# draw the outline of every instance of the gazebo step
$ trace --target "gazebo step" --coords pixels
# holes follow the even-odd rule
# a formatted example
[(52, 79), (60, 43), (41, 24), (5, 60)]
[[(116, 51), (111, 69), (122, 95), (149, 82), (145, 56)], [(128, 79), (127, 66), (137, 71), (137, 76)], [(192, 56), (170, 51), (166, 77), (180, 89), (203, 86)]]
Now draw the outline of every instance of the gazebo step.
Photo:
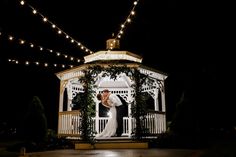
[(129, 139), (125, 140), (119, 139), (104, 139), (102, 140), (96, 141), (94, 145), (92, 145), (89, 143), (75, 143), (75, 149), (141, 149), (148, 148), (148, 142), (139, 142), (133, 141)]
[(121, 141), (125, 142), (132, 141), (132, 139), (130, 137), (126, 136), (122, 136), (120, 137), (110, 137), (108, 138), (104, 137), (96, 138), (96, 141), (99, 142), (106, 142), (110, 141), (115, 142), (123, 142)]

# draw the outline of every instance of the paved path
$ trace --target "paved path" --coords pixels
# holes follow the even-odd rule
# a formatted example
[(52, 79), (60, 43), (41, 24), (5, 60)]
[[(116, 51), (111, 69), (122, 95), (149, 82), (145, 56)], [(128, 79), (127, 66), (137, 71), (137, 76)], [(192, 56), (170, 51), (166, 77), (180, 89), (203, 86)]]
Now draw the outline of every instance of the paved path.
[(201, 152), (200, 150), (193, 150), (173, 149), (112, 149), (106, 150), (102, 149), (96, 150), (81, 150), (67, 149), (65, 150), (58, 150), (42, 152), (32, 153), (27, 153), (28, 157), (79, 157), (128, 157), (199, 157), (199, 156)]

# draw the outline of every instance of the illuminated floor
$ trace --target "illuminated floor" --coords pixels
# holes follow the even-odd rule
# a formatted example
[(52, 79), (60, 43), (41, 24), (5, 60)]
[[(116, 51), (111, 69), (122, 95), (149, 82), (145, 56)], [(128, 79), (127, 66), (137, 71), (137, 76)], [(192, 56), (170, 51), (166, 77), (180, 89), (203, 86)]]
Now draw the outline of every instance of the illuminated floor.
[(69, 149), (65, 150), (59, 150), (43, 152), (31, 153), (27, 153), (27, 157), (78, 157), (126, 157), (198, 157), (201, 152), (200, 150), (192, 150), (172, 149), (121, 149), (97, 150), (80, 150)]

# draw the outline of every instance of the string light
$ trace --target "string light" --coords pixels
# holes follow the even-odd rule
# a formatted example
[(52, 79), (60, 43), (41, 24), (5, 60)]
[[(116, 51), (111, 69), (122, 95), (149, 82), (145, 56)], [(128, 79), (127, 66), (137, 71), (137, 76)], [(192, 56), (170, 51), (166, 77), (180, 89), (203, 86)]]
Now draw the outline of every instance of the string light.
[[(136, 0), (135, 2), (134, 0), (133, 6), (129, 14), (125, 20), (124, 23), (121, 24), (121, 28), (120, 29), (115, 37), (116, 38), (112, 41), (115, 42), (117, 38), (120, 39), (124, 33), (124, 32), (126, 25), (132, 21), (131, 19), (135, 14), (135, 9), (139, 1), (140, 0)], [(111, 47), (110, 45), (110, 49), (113, 49), (112, 45)]]
[(22, 40), (21, 39), (20, 44), (24, 44), (25, 42), (26, 41)]
[(11, 36), (9, 36), (9, 40), (13, 40), (13, 37)]
[(22, 60), (20, 61), (16, 59), (8, 59), (8, 62), (14, 64), (23, 64), (27, 66), (32, 65), (47, 67), (55, 67), (68, 68), (72, 68), (75, 66), (73, 65), (57, 64), (53, 63), (55, 64), (50, 64), (45, 62), (33, 61), (29, 62), (31, 61), (26, 61)]
[(72, 37), (70, 36), (60, 28), (54, 24), (54, 23), (49, 20), (48, 19), (48, 18), (35, 9), (33, 6), (28, 3), (26, 4), (27, 3), (23, 0), (21, 0), (20, 3), (23, 6), (27, 6), (31, 9), (32, 9), (33, 14), (36, 15), (36, 14), (40, 16), (43, 20), (43, 22), (48, 23), (52, 26), (52, 28), (57, 30), (57, 32), (59, 35), (63, 34), (65, 38), (66, 36), (67, 40), (69, 38), (71, 42), (72, 43), (76, 43), (76, 45), (80, 47), (80, 49), (85, 51), (86, 52), (91, 54), (94, 53), (94, 52), (89, 49), (85, 46), (76, 40)]
[[(13, 40), (18, 41), (17, 43), (21, 45), (29, 45), (31, 49), (32, 48), (37, 48), (41, 51), (43, 51), (43, 50), (47, 52), (50, 52), (50, 54), (54, 54), (58, 57), (60, 56), (64, 56), (65, 59), (69, 59), (69, 60), (78, 62), (78, 64), (81, 60), (75, 57), (66, 55), (60, 52), (52, 50), (52, 49), (41, 47), (43, 46), (38, 46), (35, 44), (31, 42), (27, 42), (27, 41), (22, 39), (18, 39), (15, 37), (11, 35), (6, 35), (8, 36), (8, 40), (13, 41)], [(0, 32), (1, 36), (2, 34), (2, 32)]]
[[(94, 52), (90, 50), (82, 44), (74, 39), (53, 23), (47, 19), (44, 15), (39, 12), (31, 5), (27, 3), (27, 6), (31, 9), (32, 9), (33, 14), (38, 14), (42, 18), (45, 23), (47, 23), (51, 24), (52, 28), (57, 30), (57, 32), (59, 35), (63, 34), (66, 39), (70, 39), (71, 44), (72, 43), (76, 43), (79, 48), (80, 46), (80, 49), (88, 53), (92, 54)], [(133, 2), (133, 6), (129, 14), (126, 18), (124, 22), (121, 25), (121, 27), (114, 39), (110, 42), (114, 42), (109, 44), (109, 48), (107, 49), (111, 50), (118, 44), (119, 46), (118, 41), (116, 44), (117, 39), (120, 39), (124, 33), (125, 28), (128, 23), (131, 23), (132, 19), (133, 18), (135, 14), (135, 10), (137, 5), (139, 1), (140, 0), (136, 0)], [(24, 0), (21, 0), (20, 3), (21, 5), (25, 5), (26, 4)], [(57, 56), (59, 56), (58, 53)], [(67, 58), (67, 56), (64, 57)]]
[(33, 14), (36, 14), (38, 12), (35, 10), (33, 10)]
[(20, 2), (21, 5), (24, 5), (26, 3), (22, 0)]

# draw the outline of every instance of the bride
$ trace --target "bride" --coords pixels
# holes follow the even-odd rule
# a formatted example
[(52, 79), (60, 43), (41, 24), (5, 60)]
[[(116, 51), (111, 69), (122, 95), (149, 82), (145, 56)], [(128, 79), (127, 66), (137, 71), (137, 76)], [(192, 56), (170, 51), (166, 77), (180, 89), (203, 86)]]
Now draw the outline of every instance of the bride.
[(116, 113), (116, 108), (113, 102), (112, 104), (111, 101), (109, 99), (109, 95), (103, 96), (105, 95), (99, 94), (97, 96), (98, 100), (102, 100), (101, 101), (104, 106), (109, 108), (109, 112), (111, 113), (109, 116), (108, 120), (105, 127), (101, 133), (96, 135), (95, 138), (102, 137), (110, 137), (115, 135), (116, 133), (117, 126)]

